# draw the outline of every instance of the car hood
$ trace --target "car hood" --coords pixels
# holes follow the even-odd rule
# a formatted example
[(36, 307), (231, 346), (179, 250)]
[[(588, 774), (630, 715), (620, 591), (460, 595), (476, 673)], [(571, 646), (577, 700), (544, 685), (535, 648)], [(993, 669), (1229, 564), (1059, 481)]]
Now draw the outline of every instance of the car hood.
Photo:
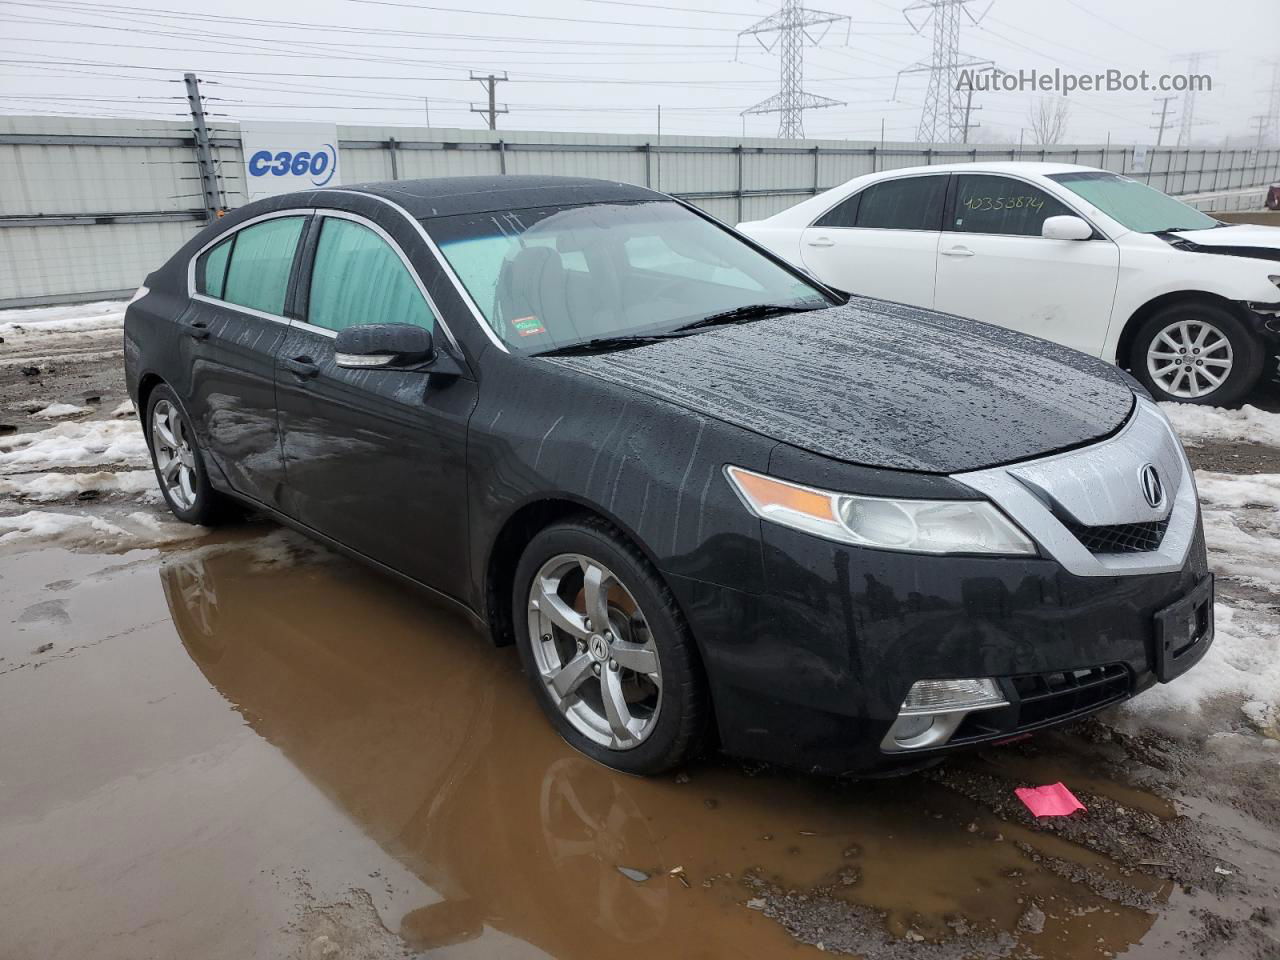
[(705, 330), (685, 338), (607, 353), (541, 358), (548, 362), (635, 390), (824, 456), (866, 466), (949, 474), (1019, 461), (1086, 444), (1114, 433), (1128, 419), (1135, 400), (1125, 375), (1109, 364), (1075, 351), (1002, 328), (878, 300), (853, 297), (847, 305)]
[(1242, 256), (1255, 256), (1266, 259), (1280, 259), (1280, 228), (1262, 225), (1240, 224), (1230, 226), (1201, 230), (1170, 231), (1169, 235), (1189, 243), (1207, 253), (1218, 253)]

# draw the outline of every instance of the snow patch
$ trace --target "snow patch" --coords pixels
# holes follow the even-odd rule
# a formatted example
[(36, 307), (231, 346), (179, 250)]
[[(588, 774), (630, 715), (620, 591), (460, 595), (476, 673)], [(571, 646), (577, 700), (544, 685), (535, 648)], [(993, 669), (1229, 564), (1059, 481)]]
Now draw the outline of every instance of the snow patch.
[(91, 331), (123, 327), (124, 312), (127, 305), (124, 301), (104, 301), (92, 303), (17, 309), (0, 311), (0, 336), (8, 337)]
[(64, 403), (52, 403), (31, 415), (37, 418), (44, 419), (57, 419), (85, 414), (91, 412), (91, 408), (87, 406), (80, 406)]
[(1235, 578), (1274, 591), (1280, 602), (1280, 475), (1269, 474), (1245, 476), (1201, 471), (1196, 476), (1211, 567), (1218, 576)]
[(1204, 440), (1252, 442), (1280, 447), (1280, 413), (1271, 413), (1247, 404), (1238, 410), (1179, 403), (1160, 403), (1160, 408), (1172, 423), (1176, 432), (1186, 445), (1193, 446)]
[(48, 473), (34, 476), (22, 475), (12, 478), (0, 478), (0, 494), (36, 502), (50, 502), (75, 498), (86, 492), (93, 491), (101, 494), (116, 493), (132, 495), (146, 494), (148, 499), (160, 499), (154, 473), (150, 470), (131, 470), (118, 472), (100, 471), (89, 473)]
[(133, 420), (111, 420), (60, 424), (45, 430), (0, 437), (0, 469), (25, 471), (46, 470), (52, 467), (122, 464), (141, 466), (149, 464), (149, 455), (140, 424)]
[(174, 521), (161, 520), (154, 515), (139, 511), (110, 520), (88, 513), (73, 513), (33, 510), (13, 516), (0, 517), (0, 547), (37, 541), (41, 546), (56, 545), (121, 551), (151, 546), (159, 546), (204, 535), (207, 531), (203, 528)]
[(135, 414), (136, 410), (135, 406), (132, 400), (125, 400), (112, 410), (109, 414), (110, 417), (115, 418), (129, 417)]

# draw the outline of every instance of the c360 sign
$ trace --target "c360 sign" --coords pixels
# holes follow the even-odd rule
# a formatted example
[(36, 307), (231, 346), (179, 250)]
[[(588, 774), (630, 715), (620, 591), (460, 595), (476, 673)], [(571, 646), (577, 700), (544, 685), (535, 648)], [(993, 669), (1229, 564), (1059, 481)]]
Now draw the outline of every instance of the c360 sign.
[(296, 152), (259, 150), (250, 157), (248, 168), (250, 175), (254, 177), (277, 176), (310, 176), (314, 185), (322, 186), (329, 182), (336, 167), (336, 152), (332, 144), (325, 143), (321, 149), (314, 152), (302, 150)]
[(336, 145), (339, 141), (336, 125), (293, 122), (265, 122), (244, 121), (240, 127), (246, 193), (250, 199), (312, 188), (341, 185), (343, 178)]

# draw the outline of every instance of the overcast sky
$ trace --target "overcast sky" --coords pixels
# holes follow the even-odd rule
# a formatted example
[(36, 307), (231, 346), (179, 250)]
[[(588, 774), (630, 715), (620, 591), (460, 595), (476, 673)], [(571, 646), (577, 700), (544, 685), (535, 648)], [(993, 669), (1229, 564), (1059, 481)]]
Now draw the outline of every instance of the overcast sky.
[[(779, 58), (739, 32), (774, 10), (773, 3), (743, 0), (733, 6), (700, 0), (690, 10), (677, 0), (321, 0), (126, 0), (118, 4), (71, 0), (0, 0), (0, 113), (181, 118), (181, 72), (199, 72), (215, 119), (319, 120), (365, 124), (423, 124), (429, 114), (432, 127), (480, 128), (485, 119), (468, 108), (484, 99), (480, 84), (466, 79), (471, 69), (510, 73), (497, 96), (511, 111), (498, 119), (500, 129), (653, 133), (661, 103), (663, 133), (736, 136), (744, 132), (741, 111), (778, 90)], [(993, 0), (973, 0), (962, 36), (963, 52), (1007, 69), (1172, 73), (1186, 70), (1180, 55), (1203, 50), (1202, 71), (1213, 75), (1213, 90), (1197, 98), (1194, 142), (1207, 145), (1250, 138), (1251, 117), (1267, 113), (1273, 74), (1269, 59), (1280, 58), (1274, 0)], [(924, 74), (907, 75), (893, 97), (896, 73), (929, 57), (931, 31), (914, 32), (898, 0), (815, 0), (813, 8), (847, 16), (853, 21), (812, 32), (818, 44), (805, 49), (805, 89), (848, 104), (805, 113), (805, 133), (811, 137), (877, 139), (883, 122), (888, 139), (913, 139), (928, 79)], [(1154, 143), (1155, 93), (1078, 93), (1072, 96), (1067, 139), (1080, 142)], [(1033, 98), (1025, 93), (983, 93), (974, 98), (977, 141), (1017, 142)], [(774, 136), (777, 115), (746, 116), (747, 136)], [(1179, 102), (1173, 102), (1166, 144), (1176, 141)]]

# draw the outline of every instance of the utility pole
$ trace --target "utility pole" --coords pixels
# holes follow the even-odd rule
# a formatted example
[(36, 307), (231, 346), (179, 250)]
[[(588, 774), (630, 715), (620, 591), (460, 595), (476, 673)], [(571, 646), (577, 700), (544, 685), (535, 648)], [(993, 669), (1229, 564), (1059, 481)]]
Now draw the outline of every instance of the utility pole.
[(979, 124), (970, 124), (970, 118), (971, 112), (975, 109), (980, 111), (982, 107), (973, 108), (972, 103), (974, 89), (970, 86), (967, 92), (963, 116), (963, 124), (962, 143), (968, 144), (970, 130), (978, 128)]
[(194, 148), (203, 205), (210, 220), (216, 219), (221, 213), (217, 175), (210, 137), (204, 112), (198, 77), (195, 73), (184, 73), (184, 82), (188, 104), (192, 119)]
[(430, 98), (424, 97), (424, 106), (426, 122), (426, 126), (430, 128), (429, 100)]
[(500, 77), (492, 73), (486, 74), (478, 74), (471, 70), (470, 79), (479, 81), (487, 89), (488, 99), (487, 107), (478, 107), (470, 104), (470, 112), (476, 113), (487, 114), (488, 129), (496, 131), (496, 118), (499, 113), (509, 113), (509, 108), (505, 105), (499, 108), (496, 103), (496, 83), (501, 82), (506, 82), (509, 78), (505, 70)]
[[(800, 0), (782, 0), (783, 7), (738, 34), (739, 38), (750, 35), (768, 52), (780, 47), (780, 91), (746, 110), (742, 114), (779, 113), (778, 137), (782, 139), (803, 139), (803, 110), (845, 105), (845, 101), (839, 101), (805, 92), (803, 88), (804, 45), (806, 41), (815, 46), (821, 43), (833, 23), (845, 21), (847, 29), (846, 44), (851, 24), (849, 16), (804, 8)], [(775, 35), (767, 45), (761, 37), (769, 34)], [(819, 26), (824, 29), (815, 36), (810, 30)]]
[(1159, 123), (1150, 126), (1151, 129), (1157, 130), (1157, 135), (1156, 146), (1158, 147), (1162, 145), (1163, 136), (1167, 125), (1167, 118), (1169, 102), (1178, 99), (1174, 94), (1168, 96), (1155, 98), (1156, 102), (1160, 103), (1161, 107), (1158, 113), (1153, 111), (1152, 116), (1159, 116)]
[[(968, 125), (966, 100), (961, 95), (962, 71), (968, 71), (971, 77), (976, 71), (994, 68), (994, 62), (970, 57), (960, 52), (960, 33), (962, 14), (975, 26), (986, 16), (974, 17), (967, 5), (974, 0), (921, 0), (904, 9), (903, 16), (918, 35), (931, 23), (933, 46), (931, 60), (898, 71), (898, 83), (903, 74), (929, 73), (929, 83), (917, 131), (917, 141), (928, 143), (944, 143), (967, 142)], [(973, 84), (969, 82), (969, 94), (971, 98)]]
[(1280, 131), (1280, 60), (1271, 60), (1270, 64), (1272, 68), (1272, 79), (1269, 91), (1267, 115), (1272, 137), (1275, 141), (1277, 131)]

